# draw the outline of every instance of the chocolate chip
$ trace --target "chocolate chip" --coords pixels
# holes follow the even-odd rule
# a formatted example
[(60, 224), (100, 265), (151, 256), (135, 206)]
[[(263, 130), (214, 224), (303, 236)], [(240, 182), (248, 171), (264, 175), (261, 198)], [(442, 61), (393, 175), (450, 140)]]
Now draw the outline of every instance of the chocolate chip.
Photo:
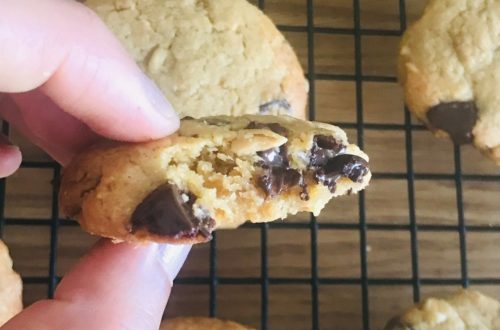
[(286, 145), (283, 146), (263, 151), (257, 153), (263, 160), (258, 164), (265, 170), (263, 175), (258, 180), (260, 187), (266, 192), (267, 196), (274, 196), (288, 189), (298, 185), (302, 188), (300, 195), (301, 199), (306, 200), (310, 199), (307, 190), (307, 186), (304, 182), (304, 178), (300, 172), (289, 167), (289, 162)]
[(290, 112), (291, 110), (291, 106), (289, 102), (285, 99), (279, 99), (277, 100), (273, 100), (269, 102), (263, 104), (259, 106), (259, 111), (261, 114), (265, 114), (270, 113), (273, 109), (277, 109), (276, 108), (285, 110), (286, 112)]
[(289, 163), (287, 152), (287, 149), (285, 145), (278, 148), (274, 148), (258, 152), (257, 153), (262, 159), (263, 165), (270, 167), (288, 167)]
[(354, 155), (342, 154), (328, 160), (326, 165), (316, 171), (315, 176), (316, 180), (329, 188), (332, 193), (334, 193), (336, 189), (336, 182), (341, 177), (347, 177), (354, 182), (360, 182), (368, 172), (367, 162), (362, 158)]
[(473, 101), (469, 101), (467, 102), (452, 102), (439, 104), (429, 109), (427, 116), (431, 126), (436, 129), (440, 129), (447, 132), (456, 144), (464, 144), (471, 143), (473, 139), (472, 130), (477, 120), (477, 107)]
[(325, 168), (326, 173), (331, 174), (335, 173), (339, 173), (343, 176), (347, 177), (354, 182), (361, 182), (363, 178), (368, 172), (368, 163), (362, 158), (355, 155), (343, 154), (330, 159)]
[[(287, 145), (285, 144), (278, 148), (274, 148), (258, 152), (257, 153), (263, 160), (258, 164), (265, 170), (263, 175), (258, 180), (260, 187), (265, 191), (267, 195), (272, 197), (290, 188), (303, 183), (303, 179), (302, 174), (298, 171), (289, 167), (289, 163)], [(283, 136), (288, 136), (288, 129), (277, 123), (261, 123), (253, 121), (247, 125), (246, 129), (268, 129)], [(300, 194), (301, 198), (309, 198), (307, 191), (307, 187), (303, 188)]]
[[(289, 167), (289, 162), (287, 148), (286, 143), (278, 148), (274, 148), (262, 151), (256, 153), (261, 157), (263, 161), (261, 165), (269, 167), (277, 166), (280, 167)], [(284, 127), (277, 123), (261, 123), (253, 121), (247, 125), (246, 129), (268, 129), (274, 132), (283, 136), (288, 136), (288, 129)]]
[(181, 119), (183, 120), (193, 120), (196, 119), (190, 116), (186, 116)]
[[(286, 143), (278, 148), (274, 148), (262, 151), (256, 152), (261, 157), (263, 161), (261, 165), (269, 167), (289, 167), (289, 162), (287, 148)], [(253, 121), (247, 125), (246, 129), (268, 129), (274, 132), (283, 136), (288, 136), (288, 129), (284, 127), (277, 123), (261, 123)]]
[(292, 187), (298, 185), (300, 181), (301, 177), (301, 176), (300, 172), (294, 169), (289, 168), (285, 170), (284, 176), (283, 183), (285, 187)]
[(145, 229), (151, 233), (163, 236), (171, 236), (175, 238), (193, 238), (200, 235), (208, 240), (211, 238), (211, 232), (215, 226), (215, 221), (207, 215), (202, 218), (196, 217), (193, 212), (193, 207), (196, 197), (191, 194), (183, 194), (189, 198), (186, 202), (182, 198), (183, 193), (175, 186), (165, 183), (152, 192), (141, 202), (133, 213), (131, 218), (132, 224), (132, 231), (136, 231), (140, 229)]
[(355, 182), (359, 182), (368, 172), (367, 162), (363, 158), (353, 155), (345, 154), (346, 146), (336, 140), (333, 136), (327, 135), (315, 135), (313, 141), (313, 145), (310, 151), (309, 172), (316, 181), (328, 187), (333, 194), (336, 189), (337, 180), (341, 177), (347, 177)]
[(284, 127), (278, 123), (261, 123), (253, 121), (247, 125), (246, 129), (266, 129), (266, 128), (280, 135), (287, 137), (288, 135), (288, 129)]
[[(346, 146), (339, 142), (332, 136), (319, 134), (314, 137), (313, 142), (313, 146), (310, 151), (310, 156), (308, 171), (300, 171), (290, 168), (288, 156), (287, 145), (285, 144), (278, 148), (274, 148), (256, 153), (263, 159), (257, 164), (263, 168), (264, 172), (257, 180), (258, 184), (265, 192), (269, 196), (273, 197), (295, 186), (301, 187), (300, 196), (301, 200), (309, 200), (308, 187), (305, 178), (313, 179), (327, 186), (333, 192), (335, 191), (338, 178), (342, 177), (347, 177), (355, 182), (359, 182), (368, 172), (367, 162), (358, 156), (341, 154), (345, 152)], [(261, 123), (253, 121), (247, 125), (246, 129), (269, 129), (280, 135), (287, 136), (289, 130), (277, 123)]]
[(304, 177), (305, 176), (301, 175), (299, 186), (301, 187), (301, 191), (299, 196), (301, 199), (302, 200), (307, 201), (311, 198), (310, 197), (308, 190), (308, 186), (304, 179)]
[(260, 187), (265, 191), (267, 195), (273, 197), (290, 188), (299, 184), (302, 176), (297, 170), (289, 168), (277, 167), (273, 167), (266, 169), (265, 174), (261, 176), (258, 180)]
[(310, 152), (310, 161), (309, 165), (315, 167), (319, 167), (325, 165), (328, 161), (328, 160), (345, 151), (345, 146), (341, 143), (337, 142), (333, 136), (321, 135), (316, 135), (313, 140), (313, 145)]
[(314, 142), (319, 148), (336, 151), (334, 152), (339, 153), (346, 147), (341, 144), (341, 143), (337, 142), (335, 138), (333, 136), (327, 135), (318, 135), (314, 136)]

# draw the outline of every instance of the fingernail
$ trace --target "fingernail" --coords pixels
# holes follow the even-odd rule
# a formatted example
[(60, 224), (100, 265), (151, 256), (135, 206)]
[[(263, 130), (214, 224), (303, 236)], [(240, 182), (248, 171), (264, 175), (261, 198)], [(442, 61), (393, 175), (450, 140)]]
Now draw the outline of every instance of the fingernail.
[(153, 81), (146, 76), (143, 76), (142, 80), (143, 87), (147, 97), (154, 110), (165, 118), (170, 120), (178, 118), (178, 116), (170, 102), (166, 98), (163, 93), (156, 85)]
[(160, 260), (165, 269), (170, 281), (170, 284), (173, 285), (173, 281), (177, 276), (185, 261), (190, 251), (192, 246), (188, 244), (170, 245), (172, 244), (158, 244), (158, 251)]

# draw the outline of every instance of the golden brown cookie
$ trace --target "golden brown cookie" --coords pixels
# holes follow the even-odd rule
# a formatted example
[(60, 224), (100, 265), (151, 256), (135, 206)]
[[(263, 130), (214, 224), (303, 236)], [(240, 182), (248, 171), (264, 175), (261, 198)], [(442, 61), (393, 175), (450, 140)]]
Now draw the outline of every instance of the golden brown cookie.
[(179, 317), (163, 321), (160, 327), (160, 330), (255, 330), (254, 328), (250, 328), (234, 322), (233, 321), (223, 320), (213, 318), (201, 317)]
[(0, 326), (7, 322), (11, 318), (22, 310), (23, 307), (22, 302), (22, 282), (21, 278), (12, 268), (13, 264), (7, 247), (0, 239)]
[(399, 77), (405, 91), (406, 102), (410, 110), (438, 136), (450, 136), (456, 144), (472, 143), (480, 150), (500, 165), (500, 89), (500, 58), (497, 53), (500, 46), (500, 2), (488, 0), (430, 0), (427, 4), (423, 16), (406, 31), (401, 42), (399, 61)]
[(108, 143), (95, 146), (77, 157), (64, 171), (60, 193), (61, 210), (66, 216), (77, 219), (83, 228), (93, 234), (126, 241), (189, 242), (208, 240), (214, 228), (235, 228), (247, 221), (256, 222), (267, 222), (304, 211), (318, 215), (327, 202), (333, 197), (357, 192), (367, 186), (371, 176), (368, 166), (368, 156), (355, 145), (349, 143), (345, 134), (340, 128), (327, 124), (306, 121), (287, 116), (249, 115), (238, 117), (220, 116), (201, 119), (184, 119), (177, 134), (157, 141), (133, 144)]
[(420, 304), (406, 311), (400, 316), (393, 319), (386, 324), (385, 330), (495, 330), (500, 329), (500, 303), (496, 300), (473, 290), (462, 290), (446, 299), (434, 298), (427, 299)]
[(268, 114), (287, 114), (301, 118), (305, 117), (308, 87), (303, 71), (293, 49), (267, 16), (256, 7), (244, 0), (89, 0), (85, 3), (100, 16), (142, 68), (159, 86), (181, 116), (201, 117), (219, 115)]

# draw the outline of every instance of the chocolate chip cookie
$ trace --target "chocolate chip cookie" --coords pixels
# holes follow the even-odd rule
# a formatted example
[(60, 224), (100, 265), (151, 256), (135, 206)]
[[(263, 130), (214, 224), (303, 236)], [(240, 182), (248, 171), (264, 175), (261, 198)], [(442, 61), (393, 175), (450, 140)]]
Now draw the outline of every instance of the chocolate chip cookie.
[(213, 318), (199, 317), (180, 317), (172, 319), (168, 319), (162, 322), (160, 330), (255, 330), (254, 328), (250, 328), (234, 322), (226, 320), (222, 320)]
[(411, 111), (432, 130), (439, 136), (450, 136), (457, 145), (471, 143), (500, 165), (500, 89), (500, 58), (497, 51), (500, 45), (500, 35), (497, 31), (500, 24), (500, 5), (499, 1), (479, 0), (430, 0), (422, 17), (405, 32), (401, 43), (399, 61), (399, 72), (400, 80), (405, 89), (406, 102)]
[(427, 299), (419, 305), (407, 310), (404, 314), (389, 321), (384, 330), (474, 330), (478, 329), (491, 330), (500, 329), (500, 303), (496, 300), (473, 290), (463, 290), (446, 299), (432, 298)]
[(368, 185), (371, 175), (368, 165), (368, 156), (355, 145), (349, 143), (345, 134), (340, 128), (327, 124), (306, 121), (287, 116), (259, 115), (247, 115), (238, 117), (218, 116), (199, 119), (184, 118), (176, 134), (157, 141), (133, 144), (106, 143), (94, 146), (76, 158), (64, 171), (60, 193), (60, 203), (64, 214), (79, 221), (82, 227), (90, 233), (125, 241), (200, 242), (210, 239), (212, 230), (216, 228), (235, 228), (247, 221), (256, 222), (267, 222), (304, 211), (313, 212), (316, 216), (332, 197), (355, 193)]
[(304, 119), (308, 90), (308, 85), (300, 64), (292, 48), (270, 19), (257, 8), (244, 0), (87, 0), (86, 4), (96, 12), (123, 44), (141, 67), (159, 86), (181, 116), (201, 117), (219, 115), (268, 114), (287, 114)]
[(20, 277), (12, 268), (13, 264), (7, 247), (0, 239), (0, 327), (11, 318), (20, 312), (23, 308), (22, 301), (22, 281)]

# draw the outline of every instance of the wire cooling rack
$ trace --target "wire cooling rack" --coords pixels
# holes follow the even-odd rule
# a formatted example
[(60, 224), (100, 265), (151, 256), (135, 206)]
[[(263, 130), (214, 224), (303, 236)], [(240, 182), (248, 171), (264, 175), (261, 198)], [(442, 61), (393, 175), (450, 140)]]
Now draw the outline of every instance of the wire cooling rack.
[[(361, 19), (362, 8), (369, 0), (289, 0), (280, 2), (305, 9), (305, 25), (279, 25), (281, 32), (305, 35), (304, 54), (310, 86), (309, 107), (309, 119), (318, 119), (318, 84), (331, 81), (352, 83), (355, 101), (353, 121), (331, 122), (355, 133), (350, 136), (361, 148), (365, 148), (365, 134), (376, 132), (384, 133), (400, 132), (402, 137), (403, 171), (374, 171), (373, 186), (379, 181), (404, 183), (407, 196), (407, 205), (399, 216), (400, 221), (384, 221), (372, 222), (367, 219), (367, 195), (370, 190), (348, 198), (357, 201), (356, 221), (321, 221), (312, 216), (305, 221), (289, 221), (264, 224), (247, 224), (232, 233), (236, 238), (241, 230), (250, 229), (258, 234), (256, 238), (260, 272), (254, 276), (227, 276), (219, 274), (220, 250), (224, 245), (217, 232), (210, 244), (200, 248), (207, 250), (208, 270), (207, 274), (182, 274), (176, 281), (176, 289), (185, 286), (195, 287), (191, 301), (187, 296), (189, 306), (178, 313), (188, 315), (195, 301), (206, 295), (205, 315), (222, 316), (242, 321), (263, 329), (285, 328), (290, 329), (377, 329), (384, 323), (374, 315), (383, 309), (384, 317), (396, 312), (397, 307), (406, 307), (388, 303), (401, 294), (403, 288), (411, 288), (407, 304), (419, 301), (423, 295), (423, 289), (429, 287), (442, 288), (475, 285), (492, 288), (500, 285), (499, 269), (489, 265), (489, 271), (476, 276), (470, 276), (468, 260), (482, 261), (481, 268), (486, 264), (499, 264), (498, 259), (477, 257), (495, 252), (495, 246), (484, 242), (474, 246), (480, 252), (468, 248), (468, 233), (483, 234), (500, 233), (500, 227), (495, 225), (500, 209), (491, 203), (486, 210), (493, 219), (488, 222), (475, 221), (469, 225), (464, 202), (464, 183), (499, 183), (500, 177), (498, 171), (462, 171), (464, 157), (459, 147), (453, 147), (449, 171), (415, 171), (417, 153), (420, 158), (421, 146), (415, 151), (415, 135), (426, 131), (421, 125), (413, 123), (409, 112), (401, 105), (402, 123), (376, 123), (366, 120), (365, 83), (396, 84), (396, 77), (392, 75), (364, 73), (363, 37), (399, 38), (407, 25), (407, 5), (424, 1), (410, 0), (372, 0), (396, 8), (399, 19), (398, 28), (364, 28)], [(42, 228), (49, 228), (48, 257), (46, 276), (34, 275), (28, 271), (20, 270), (25, 286), (35, 285), (45, 287), (46, 297), (52, 298), (56, 286), (62, 275), (58, 270), (58, 247), (61, 228), (77, 225), (59, 218), (57, 199), (60, 167), (52, 161), (23, 161), (22, 169), (43, 169), (51, 173), (50, 195), (46, 200), (51, 206), (47, 217), (38, 217), (7, 215), (6, 209), (12, 201), (6, 188), (12, 179), (0, 180), (0, 235), (9, 241), (8, 227), (37, 228), (25, 236), (28, 241)], [(307, 276), (295, 276), (292, 271), (285, 276), (274, 276), (270, 271), (270, 236), (273, 229), (307, 233), (308, 241), (304, 247), (309, 255)], [(358, 236), (347, 243), (357, 246), (351, 258), (359, 258), (359, 276), (326, 276), (321, 274), (322, 261), (319, 234), (331, 230), (348, 233), (356, 232)], [(408, 247), (409, 276), (371, 276), (369, 272), (371, 246), (369, 237), (370, 233), (384, 233), (384, 243), (402, 233), (408, 239), (402, 243)], [(317, 46), (322, 39), (317, 36), (345, 36), (353, 38), (353, 73), (324, 72), (317, 69)], [(419, 182), (448, 183), (446, 199), (453, 210), (450, 222), (419, 221), (418, 206)], [(423, 269), (432, 239), (422, 241), (420, 237), (436, 233), (436, 238), (449, 234), (457, 235), (457, 241), (443, 253), (445, 260), (452, 252), (457, 254), (454, 265), (458, 271), (456, 276), (450, 276), (444, 271), (430, 276)], [(227, 313), (222, 310), (220, 297), (223, 287), (259, 287), (258, 313), (248, 316), (247, 306), (240, 306), (240, 312)], [(293, 294), (300, 295), (300, 310), (307, 309), (308, 318), (295, 324), (285, 322), (295, 310), (275, 314), (271, 291), (276, 286), (302, 287)], [(318, 26), (315, 22), (319, 3), (328, 3), (350, 8), (352, 23), (350, 27)], [(324, 311), (326, 302), (347, 298), (337, 289), (341, 287), (353, 287), (357, 303), (352, 307)], [(385, 287), (389, 297), (381, 303), (389, 305), (386, 309), (373, 297), (378, 295), (377, 287)], [(15, 264), (20, 261), (16, 257), (25, 242), (18, 238), (12, 248)], [(269, 4), (276, 5), (279, 0), (260, 0), (254, 3), (266, 12)], [(8, 124), (3, 123), (1, 132), (9, 134)], [(429, 150), (434, 143), (445, 143), (430, 138)], [(330, 292), (326, 300), (321, 298), (322, 292)], [(28, 184), (17, 197), (31, 189)], [(169, 309), (175, 309), (175, 297)], [(336, 249), (337, 244), (333, 238), (332, 249)], [(333, 103), (332, 118), (336, 117)], [(322, 321), (327, 313), (329, 321)], [(440, 201), (435, 211), (439, 213)], [(382, 41), (378, 47), (386, 47)], [(495, 189), (496, 185), (489, 193), (494, 194)], [(428, 161), (433, 161), (430, 154)]]

